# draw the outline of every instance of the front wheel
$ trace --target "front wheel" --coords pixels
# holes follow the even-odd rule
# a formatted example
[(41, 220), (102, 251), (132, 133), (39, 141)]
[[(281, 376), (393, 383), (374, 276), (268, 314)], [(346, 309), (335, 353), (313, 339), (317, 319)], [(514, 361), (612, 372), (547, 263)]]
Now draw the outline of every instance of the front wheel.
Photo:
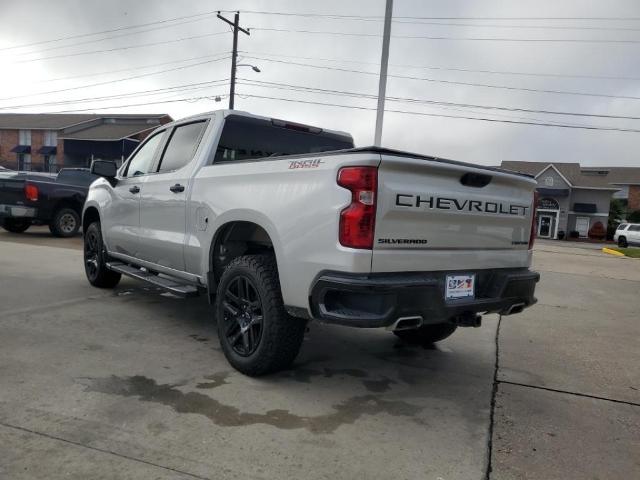
[(18, 218), (7, 218), (2, 223), (2, 227), (9, 232), (14, 233), (23, 233), (31, 226), (31, 222), (32, 221)]
[(443, 323), (439, 324), (424, 325), (416, 329), (394, 331), (394, 334), (408, 343), (414, 344), (425, 345), (434, 343), (443, 340), (453, 334), (457, 327), (455, 324)]
[(84, 263), (86, 276), (90, 284), (99, 288), (113, 288), (118, 284), (121, 278), (121, 274), (107, 269), (106, 264), (107, 257), (101, 234), (101, 227), (99, 222), (94, 222), (89, 225), (84, 234)]
[(53, 215), (53, 218), (49, 226), (51, 232), (54, 236), (66, 238), (68, 237), (72, 237), (78, 234), (80, 228), (81, 222), (79, 214), (73, 208), (62, 208)]
[(302, 343), (306, 326), (304, 321), (289, 316), (284, 308), (275, 259), (270, 255), (249, 255), (238, 257), (229, 263), (221, 276), (216, 295), (216, 314), (219, 339), (223, 351), (230, 364), (244, 375), (259, 376), (286, 368), (293, 362), (298, 353)]

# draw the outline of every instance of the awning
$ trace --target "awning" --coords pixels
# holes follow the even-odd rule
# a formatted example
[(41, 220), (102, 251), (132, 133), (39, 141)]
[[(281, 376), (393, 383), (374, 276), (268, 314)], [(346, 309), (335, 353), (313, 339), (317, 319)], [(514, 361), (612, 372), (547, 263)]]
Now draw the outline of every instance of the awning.
[(53, 146), (44, 146), (39, 149), (37, 153), (44, 155), (55, 155), (57, 152), (57, 147)]
[(27, 154), (31, 153), (31, 146), (19, 145), (15, 147), (10, 151), (12, 152), (20, 154)]
[(537, 188), (538, 193), (542, 196), (561, 197), (565, 197), (569, 196), (569, 189), (563, 189), (543, 188)]

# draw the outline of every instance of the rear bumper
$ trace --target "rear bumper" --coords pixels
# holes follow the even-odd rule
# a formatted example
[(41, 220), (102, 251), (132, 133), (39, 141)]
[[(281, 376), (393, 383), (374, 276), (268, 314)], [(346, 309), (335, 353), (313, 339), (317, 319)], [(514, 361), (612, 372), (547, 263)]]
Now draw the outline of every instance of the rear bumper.
[(24, 206), (20, 205), (8, 205), (0, 204), (0, 218), (35, 218), (37, 215), (37, 209), (33, 207)]
[[(324, 322), (357, 327), (386, 327), (392, 325), (398, 318), (419, 316), (427, 324), (454, 322), (458, 317), (481, 313), (499, 313), (506, 315), (517, 312), (536, 303), (535, 286), (541, 276), (536, 272), (522, 269), (498, 269), (454, 272), (423, 272), (352, 274), (336, 272), (325, 272), (319, 275), (312, 287), (310, 301), (313, 317)], [(475, 273), (475, 298), (469, 299), (445, 300), (445, 276), (452, 273)]]

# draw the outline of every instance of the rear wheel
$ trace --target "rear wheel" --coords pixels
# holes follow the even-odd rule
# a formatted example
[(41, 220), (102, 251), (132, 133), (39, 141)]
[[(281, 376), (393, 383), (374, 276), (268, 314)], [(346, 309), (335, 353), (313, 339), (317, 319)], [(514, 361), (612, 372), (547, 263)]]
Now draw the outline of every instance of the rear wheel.
[(251, 376), (259, 376), (286, 368), (293, 362), (298, 353), (302, 343), (306, 326), (303, 320), (290, 317), (284, 309), (275, 259), (270, 255), (248, 255), (236, 258), (227, 265), (218, 285), (216, 300), (216, 311), (217, 325), (220, 344), (227, 359), (232, 366), (242, 373)]
[(628, 247), (628, 243), (626, 239), (626, 237), (619, 237), (618, 242), (618, 246), (624, 248)]
[(14, 218), (6, 218), (2, 223), (2, 227), (6, 230), (12, 233), (22, 233), (26, 231), (31, 225), (31, 221), (30, 220)]
[(457, 327), (456, 325), (446, 323), (438, 324), (424, 325), (416, 329), (394, 331), (394, 334), (408, 343), (423, 345), (434, 343), (443, 340), (453, 334)]
[(81, 222), (79, 214), (73, 208), (61, 208), (60, 210), (56, 211), (49, 226), (51, 232), (54, 236), (61, 237), (71, 237), (77, 235), (79, 231)]
[(121, 278), (121, 274), (112, 271), (106, 268), (107, 257), (101, 235), (101, 228), (99, 222), (94, 222), (89, 225), (84, 234), (84, 263), (86, 276), (90, 284), (99, 288), (113, 288), (118, 284)]

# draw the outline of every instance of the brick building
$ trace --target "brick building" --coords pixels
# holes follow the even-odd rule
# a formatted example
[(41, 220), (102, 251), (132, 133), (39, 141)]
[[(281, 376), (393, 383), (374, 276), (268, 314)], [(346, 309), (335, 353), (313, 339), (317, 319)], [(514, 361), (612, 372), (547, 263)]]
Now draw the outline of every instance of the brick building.
[(88, 167), (93, 158), (121, 161), (131, 153), (142, 139), (160, 125), (172, 121), (171, 116), (164, 114), (139, 115), (133, 114), (0, 114), (0, 165), (12, 169), (51, 172), (56, 172), (63, 167)]
[(581, 167), (579, 163), (502, 161), (501, 167), (509, 170), (533, 175), (538, 183), (537, 191), (539, 195), (537, 223), (536, 227), (538, 236), (542, 238), (558, 238), (558, 233), (563, 231), (567, 235), (571, 232), (578, 232), (579, 237), (586, 237), (598, 221), (606, 229), (608, 220), (611, 198), (628, 199), (628, 211), (640, 210), (640, 167)]

